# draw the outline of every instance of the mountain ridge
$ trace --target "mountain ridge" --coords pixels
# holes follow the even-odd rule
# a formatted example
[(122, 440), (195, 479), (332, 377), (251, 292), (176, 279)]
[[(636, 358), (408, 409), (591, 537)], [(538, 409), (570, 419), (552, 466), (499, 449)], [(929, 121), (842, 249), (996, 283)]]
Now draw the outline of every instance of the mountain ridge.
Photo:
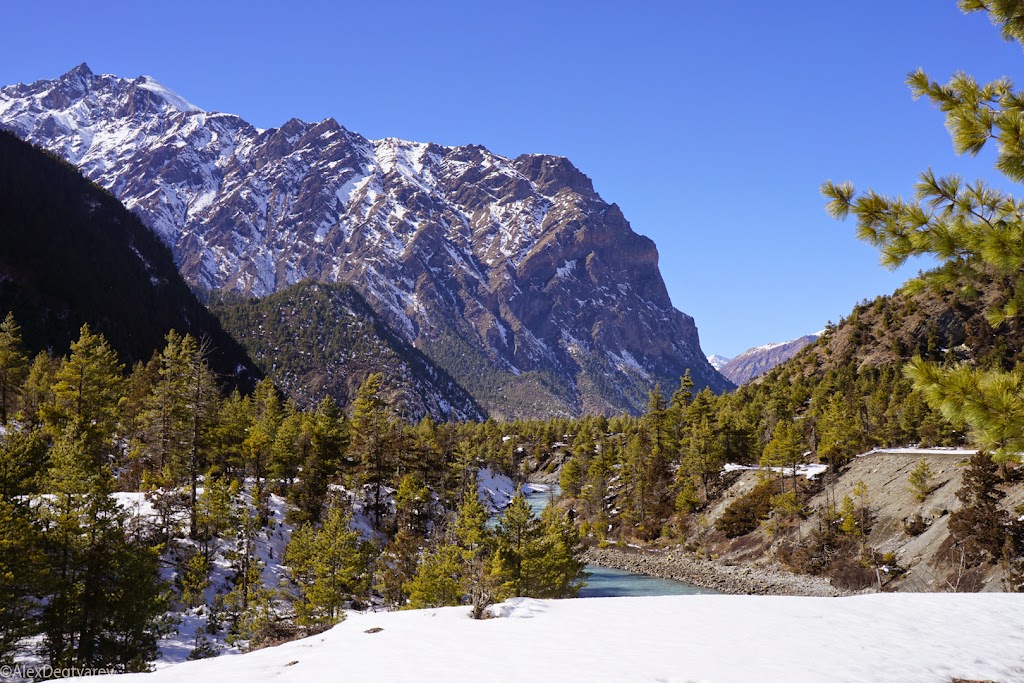
[(563, 157), (534, 154), (505, 158), (477, 145), (452, 147), (387, 138), (371, 142), (329, 118), (312, 124), (294, 118), (275, 129), (260, 130), (235, 115), (201, 111), (148, 76), (131, 80), (96, 74), (82, 64), (58, 79), (0, 88), (0, 125), (67, 158), (126, 203), (171, 246), (183, 275), (196, 286), (264, 295), (305, 279), (352, 283), (394, 330), (444, 368), (497, 417), (538, 417), (550, 414), (641, 412), (653, 384), (674, 385), (689, 368), (697, 385), (724, 392), (732, 385), (706, 362), (693, 319), (674, 308), (660, 275), (655, 243), (633, 231), (619, 208), (597, 195), (589, 178)]
[(751, 381), (790, 359), (806, 346), (819, 338), (825, 331), (824, 330), (786, 341), (770, 343), (750, 348), (724, 363), (717, 369), (731, 381), (738, 385)]

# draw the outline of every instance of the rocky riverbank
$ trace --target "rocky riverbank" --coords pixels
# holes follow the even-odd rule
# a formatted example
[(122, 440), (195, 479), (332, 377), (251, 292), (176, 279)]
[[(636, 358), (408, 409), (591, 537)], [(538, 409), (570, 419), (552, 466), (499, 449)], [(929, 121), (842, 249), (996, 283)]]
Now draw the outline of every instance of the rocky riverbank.
[(659, 551), (630, 548), (607, 547), (603, 548), (589, 548), (585, 555), (586, 562), (594, 565), (676, 580), (697, 586), (731, 594), (814, 596), (839, 596), (849, 594), (832, 586), (826, 579), (794, 574), (770, 567), (743, 565), (723, 565), (712, 561), (696, 558), (681, 551)]

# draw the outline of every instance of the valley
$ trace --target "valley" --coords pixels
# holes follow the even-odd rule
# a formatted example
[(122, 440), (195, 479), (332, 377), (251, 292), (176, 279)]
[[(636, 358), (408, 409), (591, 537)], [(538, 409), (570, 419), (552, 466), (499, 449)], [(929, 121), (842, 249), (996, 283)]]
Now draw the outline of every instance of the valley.
[[(495, 7), (477, 8), (487, 30), (452, 34), (423, 14), (411, 39), (400, 30), (419, 9), (400, 3), (383, 18), (358, 5), (319, 6), (302, 26), (281, 14), (268, 41), (266, 12), (245, 11), (217, 24), (220, 7), (205, 7), (200, 24), (217, 28), (216, 42), (178, 17), (158, 17), (54, 70), (68, 36), (53, 35), (52, 54), (0, 87), (0, 681), (109, 676), (163, 680), (648, 680), (916, 682), (1024, 681), (1024, 205), (1003, 188), (1024, 182), (1024, 97), (1007, 78), (982, 84), (960, 71), (944, 83), (914, 70), (905, 85), (944, 116), (957, 165), (983, 152), (996, 169), (970, 183), (940, 156), (906, 194), (881, 160), (932, 148), (914, 129), (898, 140), (895, 104), (879, 116), (867, 97), (889, 98), (857, 59), (891, 70), (892, 55), (843, 52), (857, 17), (822, 8), (831, 25), (792, 37), (793, 20), (821, 21), (787, 7), (730, 7), (737, 40), (697, 53), (715, 6), (661, 8), (675, 20), (644, 14), (640, 41), (618, 30), (636, 9), (524, 12), (534, 26)], [(1019, 54), (1024, 28), (1015, 4), (960, 1), (961, 13), (987, 18)], [(861, 256), (840, 240), (860, 240), (884, 268), (915, 277), (883, 290), (841, 273)], [(160, 47), (173, 24), (195, 51), (147, 66), (93, 55)], [(709, 74), (745, 79), (742, 94), (712, 98)], [(826, 177), (847, 154), (852, 174), (871, 189)], [(821, 72), (849, 62), (844, 88), (828, 87)], [(971, 40), (939, 40), (943, 57), (965, 44), (994, 60)], [(750, 39), (800, 47), (793, 60)], [(842, 221), (841, 239), (812, 232)], [(223, 79), (239, 63), (250, 76)]]

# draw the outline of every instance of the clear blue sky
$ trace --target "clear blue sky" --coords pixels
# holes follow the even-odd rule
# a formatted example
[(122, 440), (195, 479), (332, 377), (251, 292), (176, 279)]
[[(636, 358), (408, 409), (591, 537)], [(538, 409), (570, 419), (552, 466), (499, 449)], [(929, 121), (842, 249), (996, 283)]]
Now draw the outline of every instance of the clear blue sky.
[(907, 72), (919, 66), (943, 81), (960, 68), (985, 79), (1016, 74), (1024, 56), (1019, 46), (1002, 42), (984, 15), (961, 16), (952, 0), (862, 0), (858, 2), (574, 2), (522, 0), (515, 2), (207, 2), (10, 3), (3, 14), (7, 29), (0, 45), (0, 84), (56, 77), (84, 60), (97, 72), (152, 76), (204, 109), (235, 113), (261, 127), (275, 127), (293, 116), (315, 121), (329, 116), (370, 138), (393, 136), (452, 145), (478, 142), (505, 156), (534, 151), (565, 155), (590, 176), (605, 199), (619, 204), (635, 230), (657, 241), (662, 270), (675, 306), (695, 317), (705, 352), (733, 355), (750, 346), (812, 332), (848, 313), (856, 301), (891, 291), (916, 271), (885, 272), (872, 249), (855, 241), (852, 224), (836, 224), (825, 215), (818, 185), (828, 178), (905, 194), (922, 169), (992, 177), (991, 158), (959, 159), (952, 154), (941, 116), (926, 103), (912, 101), (903, 82)]

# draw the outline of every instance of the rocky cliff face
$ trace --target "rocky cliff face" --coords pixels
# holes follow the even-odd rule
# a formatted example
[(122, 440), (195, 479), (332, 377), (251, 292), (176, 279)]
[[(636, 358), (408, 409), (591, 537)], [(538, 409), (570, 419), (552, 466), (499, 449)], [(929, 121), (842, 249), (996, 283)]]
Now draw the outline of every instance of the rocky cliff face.
[(719, 369), (722, 374), (735, 384), (740, 385), (752, 380), (793, 357), (803, 348), (816, 340), (823, 333), (819, 332), (785, 342), (773, 343), (752, 348), (745, 351), (722, 365)]
[(275, 129), (261, 130), (232, 115), (202, 111), (148, 77), (129, 79), (94, 74), (83, 64), (56, 80), (0, 88), (0, 126), (65, 157), (129, 206), (171, 246), (183, 275), (195, 285), (264, 296), (303, 279), (350, 282), (392, 327), (454, 376), (497, 418), (642, 410), (654, 382), (673, 387), (689, 368), (697, 385), (725, 391), (730, 385), (703, 357), (693, 319), (673, 308), (658, 269), (658, 255), (654, 242), (633, 232), (619, 208), (598, 196), (589, 179), (564, 158), (541, 154), (504, 158), (478, 146), (449, 147), (390, 139), (370, 141), (329, 119), (313, 124), (294, 119)]

